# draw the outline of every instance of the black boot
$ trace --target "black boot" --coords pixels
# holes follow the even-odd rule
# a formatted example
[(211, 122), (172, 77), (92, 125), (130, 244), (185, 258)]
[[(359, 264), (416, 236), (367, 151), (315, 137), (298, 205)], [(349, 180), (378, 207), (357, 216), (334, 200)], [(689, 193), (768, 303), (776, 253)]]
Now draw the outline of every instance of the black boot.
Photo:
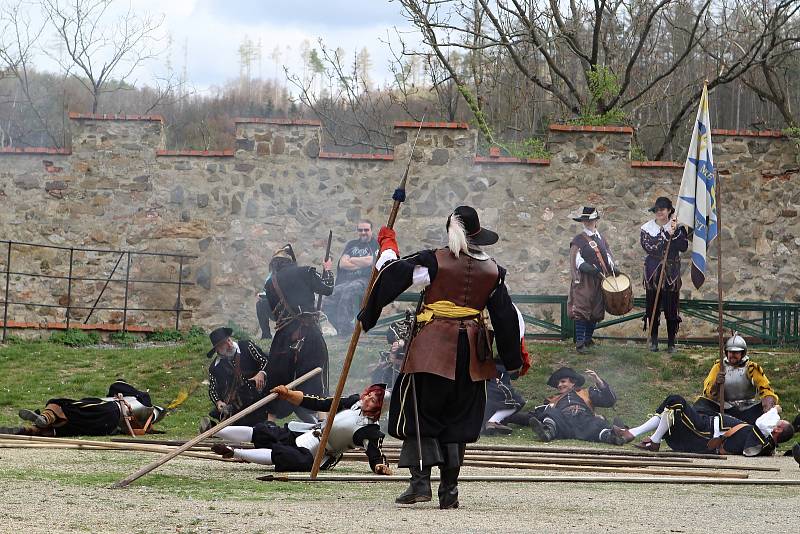
[(659, 322), (655, 322), (652, 326), (652, 330), (649, 342), (649, 350), (652, 352), (658, 352), (658, 338)]
[(667, 351), (670, 353), (675, 353), (677, 350), (676, 345), (675, 347), (677, 333), (678, 331), (679, 321), (667, 320), (668, 340), (668, 347)]
[(459, 507), (458, 494), (458, 478), (465, 454), (466, 444), (461, 443), (457, 444), (450, 443), (443, 445), (443, 455), (445, 462), (440, 468), (440, 484), (438, 489), (439, 505), (440, 509), (454, 509)]
[(394, 501), (398, 504), (411, 504), (430, 501), (432, 496), (431, 483), (430, 479), (432, 467), (428, 466), (421, 470), (417, 467), (409, 467), (411, 478), (409, 487)]
[(31, 410), (25, 409), (19, 409), (18, 415), (21, 419), (32, 422), (36, 427), (41, 428), (46, 428), (49, 424), (48, 419), (44, 416), (38, 413)]
[(529, 423), (534, 433), (541, 441), (549, 442), (556, 438), (556, 426), (554, 420), (546, 416), (541, 422), (537, 417), (532, 417)]

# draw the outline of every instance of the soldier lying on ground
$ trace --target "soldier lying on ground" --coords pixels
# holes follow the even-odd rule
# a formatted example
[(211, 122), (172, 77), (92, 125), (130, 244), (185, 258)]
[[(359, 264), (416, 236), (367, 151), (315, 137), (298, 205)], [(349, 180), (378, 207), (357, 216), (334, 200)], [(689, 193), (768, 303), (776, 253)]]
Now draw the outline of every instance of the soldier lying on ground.
[[(243, 426), (228, 426), (215, 434), (220, 438), (241, 443), (252, 442), (255, 448), (251, 449), (236, 448), (216, 443), (211, 449), (226, 458), (239, 458), (249, 462), (265, 465), (274, 465), (276, 471), (311, 471), (315, 455), (318, 450), (323, 423), (312, 424), (308, 423), (290, 422), (283, 429), (271, 421), (251, 427)], [(341, 458), (344, 452), (360, 447), (364, 448), (373, 472), (377, 474), (390, 475), (391, 471), (380, 447), (384, 436), (377, 424), (381, 414), (386, 388), (386, 384), (375, 384), (367, 388), (360, 394), (341, 399), (338, 412), (334, 419), (321, 469), (331, 469)], [(285, 386), (277, 386), (271, 391), (295, 406), (302, 406), (310, 410), (325, 412), (330, 409), (333, 398), (320, 398), (289, 389)]]
[(101, 436), (121, 433), (141, 435), (152, 430), (152, 425), (162, 419), (166, 412), (164, 408), (152, 404), (149, 394), (139, 390), (122, 380), (117, 380), (110, 387), (106, 398), (89, 397), (78, 400), (66, 398), (54, 398), (47, 401), (43, 410), (20, 409), (19, 418), (32, 422), (33, 426), (6, 428), (0, 428), (0, 432), (14, 434), (67, 437), (80, 435)]
[(612, 425), (603, 417), (595, 414), (594, 407), (612, 407), (616, 401), (616, 396), (608, 383), (603, 380), (594, 371), (586, 369), (586, 373), (595, 380), (595, 385), (586, 389), (581, 388), (585, 381), (584, 377), (568, 367), (562, 367), (553, 373), (546, 384), (558, 390), (557, 394), (546, 399), (547, 404), (537, 407), (530, 415), (529, 424), (539, 439), (546, 441), (557, 439), (575, 439), (621, 445), (624, 441), (612, 432)]
[(663, 438), (673, 450), (683, 452), (729, 454), (738, 454), (746, 456), (770, 455), (774, 453), (777, 444), (787, 441), (794, 435), (794, 430), (790, 422), (779, 418), (780, 406), (773, 407), (756, 420), (755, 424), (750, 424), (731, 416), (718, 414), (709, 414), (696, 411), (684, 398), (678, 395), (670, 395), (664, 400), (650, 419), (638, 427), (627, 429), (614, 427), (614, 433), (624, 439), (626, 443), (634, 440), (636, 436), (653, 431), (652, 435), (634, 446), (645, 450), (654, 451), (659, 450)]

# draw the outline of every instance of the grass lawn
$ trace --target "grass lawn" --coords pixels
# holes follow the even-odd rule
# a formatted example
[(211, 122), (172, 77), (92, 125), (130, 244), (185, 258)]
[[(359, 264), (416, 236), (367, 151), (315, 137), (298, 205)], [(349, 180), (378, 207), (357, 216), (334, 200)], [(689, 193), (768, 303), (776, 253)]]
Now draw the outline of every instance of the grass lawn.
[[(76, 398), (105, 395), (111, 382), (118, 378), (124, 378), (139, 389), (148, 389), (156, 403), (167, 405), (182, 389), (191, 392), (188, 399), (158, 426), (170, 438), (187, 438), (197, 434), (197, 423), (210, 407), (206, 386), (208, 338), (199, 335), (184, 342), (140, 347), (100, 346), (73, 348), (44, 341), (16, 341), (0, 347), (0, 425), (19, 425), (18, 408), (41, 408), (47, 399), (55, 397)], [(623, 344), (605, 341), (590, 354), (578, 356), (568, 343), (527, 343), (534, 364), (528, 374), (514, 384), (528, 401), (527, 408), (531, 408), (552, 392), (545, 384), (547, 377), (557, 366), (568, 365), (579, 371), (591, 368), (611, 384), (619, 398), (616, 408), (599, 410), (608, 417), (619, 416), (630, 425), (640, 423), (668, 393), (678, 393), (692, 399), (700, 392), (704, 377), (717, 355), (716, 348), (683, 346), (678, 354), (650, 353), (643, 345)], [(763, 366), (781, 400), (785, 418), (792, 420), (800, 407), (800, 352), (792, 348), (751, 350), (751, 357)], [(360, 342), (345, 393), (357, 392), (369, 382), (369, 368), (385, 345), (381, 336), (366, 335)], [(349, 339), (327, 338), (331, 360), (331, 388), (335, 383)], [(518, 432), (507, 438), (492, 438), (497, 441), (530, 442), (531, 432)], [(269, 342), (259, 342), (266, 351)]]

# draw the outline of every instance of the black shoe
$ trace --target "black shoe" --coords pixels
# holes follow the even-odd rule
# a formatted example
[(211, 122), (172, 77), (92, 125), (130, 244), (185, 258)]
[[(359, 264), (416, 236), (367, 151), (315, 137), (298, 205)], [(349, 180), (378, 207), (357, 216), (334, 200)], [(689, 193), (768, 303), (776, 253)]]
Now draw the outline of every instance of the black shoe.
[(800, 464), (800, 443), (796, 443), (793, 447), (791, 451), (793, 457), (798, 464)]
[(211, 451), (227, 459), (233, 458), (234, 454), (234, 449), (222, 443), (218, 443), (211, 446)]
[(668, 345), (667, 352), (671, 354), (678, 352), (678, 351), (677, 347), (673, 344), (669, 344), (671, 345)]
[(46, 428), (48, 425), (47, 419), (43, 416), (33, 411), (26, 409), (19, 409), (18, 415), (21, 419), (32, 422), (36, 427), (41, 428)]
[(541, 441), (548, 442), (552, 441), (554, 437), (549, 427), (535, 417), (532, 417), (529, 422), (531, 428), (533, 432)]
[(598, 343), (592, 339), (589, 339), (584, 342), (585, 347), (592, 347), (598, 345)]
[(453, 468), (440, 468), (441, 481), (438, 489), (439, 505), (440, 509), (456, 509), (459, 507), (458, 494), (458, 478), (461, 467)]
[(649, 346), (649, 350), (652, 352), (658, 352), (659, 350), (658, 345), (658, 341), (656, 340), (651, 340)]
[(588, 347), (585, 343), (581, 343), (576, 345), (576, 352), (580, 354), (583, 354), (590, 353), (590, 351)]
[(411, 467), (409, 470), (411, 474), (411, 479), (409, 487), (399, 496), (395, 499), (395, 503), (400, 504), (413, 504), (421, 502), (427, 502), (431, 500), (432, 496), (432, 492), (430, 483), (431, 467), (426, 467), (421, 471), (416, 467)]

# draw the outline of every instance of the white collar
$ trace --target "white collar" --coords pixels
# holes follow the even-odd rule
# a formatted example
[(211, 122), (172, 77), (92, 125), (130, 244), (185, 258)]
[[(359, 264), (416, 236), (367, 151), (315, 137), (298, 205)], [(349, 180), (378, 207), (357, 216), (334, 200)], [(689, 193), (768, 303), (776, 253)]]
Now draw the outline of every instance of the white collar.
[(596, 236), (600, 237), (600, 234), (598, 230), (596, 229), (593, 231), (588, 230), (590, 229), (584, 228), (582, 232), (589, 236)]
[(648, 222), (641, 226), (641, 230), (645, 231), (645, 232), (654, 237), (658, 237), (663, 230), (666, 225), (662, 226), (657, 223), (654, 218), (648, 221)]

